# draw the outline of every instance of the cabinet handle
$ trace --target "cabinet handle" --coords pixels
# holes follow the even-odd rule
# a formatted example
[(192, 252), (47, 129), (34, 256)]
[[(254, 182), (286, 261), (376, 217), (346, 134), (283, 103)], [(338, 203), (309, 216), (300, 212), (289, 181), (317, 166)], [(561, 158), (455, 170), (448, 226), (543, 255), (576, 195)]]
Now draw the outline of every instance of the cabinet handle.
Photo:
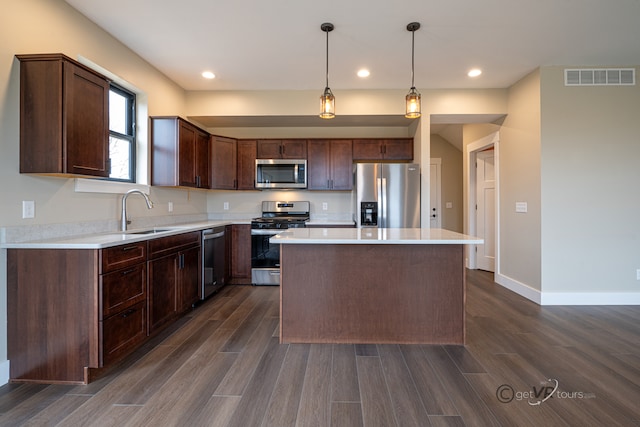
[(201, 187), (201, 178), (200, 176), (196, 176), (196, 187)]
[(131, 315), (136, 312), (136, 309), (130, 309), (124, 312), (120, 315), (123, 318), (125, 318)]
[(139, 248), (136, 246), (126, 246), (128, 247), (124, 247), (123, 246), (122, 251), (128, 251), (133, 250)]
[(184, 254), (179, 254), (178, 257), (178, 268), (180, 269), (184, 269)]
[(128, 269), (130, 270), (126, 270), (121, 273), (122, 276), (127, 275), (136, 271), (136, 269)]

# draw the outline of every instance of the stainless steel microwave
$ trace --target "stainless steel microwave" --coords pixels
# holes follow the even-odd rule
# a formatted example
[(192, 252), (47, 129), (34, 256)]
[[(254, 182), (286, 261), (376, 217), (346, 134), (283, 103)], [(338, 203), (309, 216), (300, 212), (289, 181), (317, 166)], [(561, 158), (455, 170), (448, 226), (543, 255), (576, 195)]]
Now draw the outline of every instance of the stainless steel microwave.
[(303, 159), (256, 159), (255, 189), (294, 189), (307, 188), (307, 160)]

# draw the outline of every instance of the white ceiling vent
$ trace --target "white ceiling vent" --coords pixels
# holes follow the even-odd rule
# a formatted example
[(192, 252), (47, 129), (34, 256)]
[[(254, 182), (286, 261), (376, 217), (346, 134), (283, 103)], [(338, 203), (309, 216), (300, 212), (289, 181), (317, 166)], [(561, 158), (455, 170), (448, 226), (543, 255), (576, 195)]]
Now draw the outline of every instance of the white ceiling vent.
[(621, 69), (607, 68), (605, 69), (565, 69), (565, 86), (584, 86), (607, 85), (635, 85), (635, 68), (627, 68)]

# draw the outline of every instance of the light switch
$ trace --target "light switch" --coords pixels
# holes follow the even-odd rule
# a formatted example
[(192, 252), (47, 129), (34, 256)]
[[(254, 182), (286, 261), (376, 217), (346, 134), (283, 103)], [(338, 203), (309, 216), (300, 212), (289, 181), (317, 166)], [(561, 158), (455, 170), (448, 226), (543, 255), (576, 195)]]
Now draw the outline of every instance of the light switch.
[(453, 206), (452, 202), (446, 202), (445, 206), (447, 209), (451, 209)]
[(516, 202), (515, 207), (515, 211), (518, 213), (527, 213), (528, 208), (527, 203), (528, 202)]
[(33, 201), (22, 201), (22, 217), (23, 219), (34, 218), (35, 216), (35, 202)]

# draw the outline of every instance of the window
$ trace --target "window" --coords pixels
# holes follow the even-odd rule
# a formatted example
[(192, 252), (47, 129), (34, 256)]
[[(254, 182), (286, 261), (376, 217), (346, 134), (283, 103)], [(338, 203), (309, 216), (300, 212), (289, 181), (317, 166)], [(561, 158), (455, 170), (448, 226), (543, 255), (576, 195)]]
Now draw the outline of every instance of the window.
[(135, 132), (135, 125), (136, 121), (135, 112), (135, 94), (111, 83), (109, 98), (109, 147), (110, 169), (109, 179), (118, 181), (135, 182), (135, 154), (136, 149)]

